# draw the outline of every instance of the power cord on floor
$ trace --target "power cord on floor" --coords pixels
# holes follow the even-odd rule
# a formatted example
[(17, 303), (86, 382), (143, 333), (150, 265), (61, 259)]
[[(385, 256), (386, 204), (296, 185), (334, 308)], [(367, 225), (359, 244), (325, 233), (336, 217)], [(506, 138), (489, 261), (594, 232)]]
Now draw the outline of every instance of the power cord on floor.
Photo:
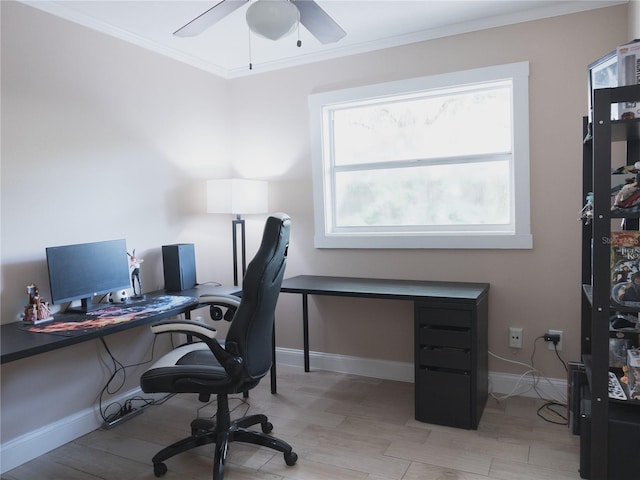
[[(495, 354), (489, 350), (489, 355), (502, 361), (526, 367), (527, 369), (518, 379), (515, 385), (510, 392), (502, 396), (498, 396), (491, 392), (490, 395), (498, 401), (503, 401), (515, 395), (521, 395), (527, 392), (528, 390), (533, 389), (538, 397), (546, 402), (537, 410), (537, 415), (547, 422), (562, 425), (568, 425), (567, 415), (563, 414), (557, 410), (557, 407), (567, 408), (567, 403), (564, 399), (564, 393), (558, 392), (557, 388), (545, 374), (534, 367), (534, 357), (536, 352), (537, 340), (544, 339), (544, 335), (534, 339), (533, 350), (530, 359), (530, 364), (505, 358)], [(537, 389), (541, 378), (545, 380), (552, 388), (560, 394), (558, 398), (547, 398)], [(527, 375), (531, 375), (533, 382), (529, 389), (517, 391), (522, 381)], [(554, 344), (555, 353), (565, 369), (565, 371), (569, 371), (566, 363), (561, 357), (557, 349), (557, 345)]]
[[(537, 411), (537, 415), (544, 420), (550, 423), (561, 425), (568, 425), (568, 414), (562, 414), (554, 408), (561, 407), (566, 410), (568, 407), (566, 400), (560, 402), (552, 400), (547, 400)], [(568, 373), (568, 367), (560, 355), (557, 348), (557, 343), (554, 343), (554, 350), (557, 357), (563, 366), (566, 372)], [(535, 353), (535, 344), (540, 339), (544, 339), (544, 336), (539, 336), (534, 341), (534, 350), (531, 357), (531, 363), (533, 366), (533, 356)], [(537, 389), (536, 392), (541, 399), (545, 400)]]
[[(565, 409), (567, 408), (567, 405), (549, 401), (540, 406), (537, 411), (537, 415), (544, 420), (550, 423), (561, 425), (568, 425), (568, 420), (567, 416), (554, 409), (556, 407), (561, 407)], [(548, 418), (544, 416), (543, 412), (549, 413), (553, 416), (560, 420), (555, 420)]]
[[(115, 358), (103, 337), (100, 337), (100, 341), (112, 362), (113, 366), (113, 371), (101, 391), (99, 397), (99, 408), (102, 419), (105, 423), (109, 423), (132, 412), (135, 408), (133, 402), (140, 402), (140, 409), (147, 406), (161, 404), (173, 396), (173, 393), (159, 399), (145, 398), (137, 396), (126, 400), (122, 403), (118, 402), (113, 402), (103, 407), (103, 399), (106, 394), (113, 395), (119, 392), (125, 384), (127, 376), (126, 370), (151, 363), (154, 359), (156, 341), (157, 337), (154, 335), (151, 350), (151, 354), (149, 359), (135, 364), (125, 365)], [(112, 384), (120, 373), (121, 378), (116, 387), (112, 389)], [(108, 412), (116, 408), (110, 413)]]

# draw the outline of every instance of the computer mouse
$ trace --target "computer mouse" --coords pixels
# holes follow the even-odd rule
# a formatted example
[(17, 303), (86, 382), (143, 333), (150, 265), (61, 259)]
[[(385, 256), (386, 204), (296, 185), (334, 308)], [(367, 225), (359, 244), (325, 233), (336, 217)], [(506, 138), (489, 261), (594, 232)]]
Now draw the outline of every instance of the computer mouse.
[(617, 315), (611, 319), (610, 324), (612, 328), (616, 330), (625, 329), (634, 329), (637, 327), (637, 323), (628, 319), (622, 315)]

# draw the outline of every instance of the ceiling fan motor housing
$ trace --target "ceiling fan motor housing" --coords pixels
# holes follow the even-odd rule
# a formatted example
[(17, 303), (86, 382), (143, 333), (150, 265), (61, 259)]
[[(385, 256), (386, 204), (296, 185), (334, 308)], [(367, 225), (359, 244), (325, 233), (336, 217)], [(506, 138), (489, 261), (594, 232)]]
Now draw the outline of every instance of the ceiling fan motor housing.
[(261, 36), (271, 40), (277, 40), (293, 32), (298, 25), (300, 18), (300, 14), (298, 8), (288, 0), (257, 0), (248, 7), (246, 14), (246, 19), (251, 31)]

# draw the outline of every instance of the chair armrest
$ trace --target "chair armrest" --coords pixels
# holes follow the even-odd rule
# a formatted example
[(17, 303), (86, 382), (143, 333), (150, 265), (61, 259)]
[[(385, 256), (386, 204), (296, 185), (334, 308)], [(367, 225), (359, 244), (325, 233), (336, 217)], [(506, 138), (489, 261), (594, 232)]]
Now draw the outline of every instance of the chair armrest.
[(160, 322), (151, 326), (151, 329), (154, 334), (167, 333), (181, 333), (193, 335), (204, 341), (205, 341), (215, 338), (217, 331), (213, 328), (198, 322), (186, 320), (168, 320), (166, 321)]
[(242, 357), (238, 356), (222, 347), (215, 338), (217, 331), (213, 328), (198, 322), (187, 320), (168, 320), (152, 325), (151, 329), (154, 334), (169, 333), (180, 333), (193, 335), (203, 341), (209, 348), (218, 361), (229, 375), (235, 375), (244, 362)]
[(198, 301), (202, 304), (215, 305), (225, 306), (231, 308), (238, 308), (241, 299), (239, 297), (232, 295), (211, 295), (205, 294), (200, 296)]

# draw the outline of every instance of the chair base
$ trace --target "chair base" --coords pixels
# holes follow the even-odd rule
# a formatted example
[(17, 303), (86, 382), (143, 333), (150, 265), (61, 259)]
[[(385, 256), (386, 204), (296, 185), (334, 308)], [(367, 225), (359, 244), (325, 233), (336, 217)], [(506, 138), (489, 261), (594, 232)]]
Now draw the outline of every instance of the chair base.
[[(237, 441), (266, 447), (283, 453), (285, 462), (290, 467), (297, 462), (298, 457), (289, 444), (268, 434), (274, 428), (265, 415), (259, 414), (247, 416), (233, 421), (229, 420), (228, 400), (226, 395), (218, 395), (218, 408), (215, 421), (206, 419), (196, 419), (191, 422), (191, 436), (177, 442), (161, 450), (152, 459), (155, 477), (161, 477), (168, 471), (164, 461), (178, 454), (203, 445), (216, 444), (213, 469), (213, 480), (223, 480), (225, 462), (229, 444)], [(248, 427), (259, 424), (263, 432), (248, 429)]]

